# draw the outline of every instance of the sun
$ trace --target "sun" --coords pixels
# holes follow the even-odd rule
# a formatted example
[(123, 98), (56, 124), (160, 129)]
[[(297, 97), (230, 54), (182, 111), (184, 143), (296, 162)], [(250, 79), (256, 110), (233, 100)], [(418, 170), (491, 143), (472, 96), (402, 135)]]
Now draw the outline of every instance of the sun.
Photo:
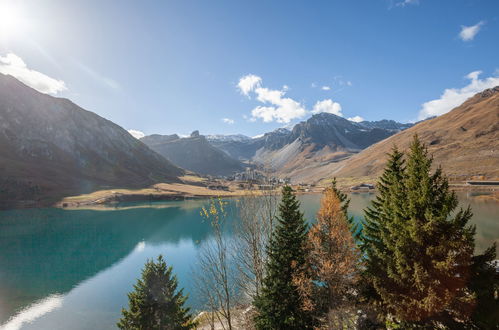
[(22, 16), (18, 6), (16, 6), (14, 2), (8, 1), (4, 1), (0, 0), (0, 35), (5, 36), (12, 36), (18, 34), (24, 27), (24, 20)]

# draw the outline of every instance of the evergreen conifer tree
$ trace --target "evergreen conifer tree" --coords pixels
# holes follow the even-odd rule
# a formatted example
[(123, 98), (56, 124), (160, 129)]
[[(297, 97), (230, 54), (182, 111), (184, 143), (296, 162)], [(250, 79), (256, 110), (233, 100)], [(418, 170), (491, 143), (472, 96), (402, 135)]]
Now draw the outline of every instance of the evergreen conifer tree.
[(178, 282), (176, 276), (172, 274), (172, 266), (168, 267), (161, 254), (155, 263), (153, 260), (148, 260), (142, 272), (142, 276), (134, 286), (134, 290), (128, 294), (129, 302), (129, 310), (123, 309), (122, 312), (123, 316), (116, 325), (121, 329), (154, 329), (175, 330), (194, 329), (195, 325), (189, 313), (189, 308), (184, 307), (187, 297), (183, 295), (183, 289), (177, 290)]
[(360, 224), (356, 223), (353, 217), (348, 215), (348, 208), (350, 203), (350, 199), (348, 198), (347, 194), (343, 192), (337, 187), (337, 183), (336, 178), (333, 178), (331, 188), (334, 192), (341, 203), (341, 207), (345, 218), (348, 223), (350, 231), (352, 234), (355, 240), (359, 240), (361, 232), (360, 229)]
[(256, 297), (254, 303), (257, 313), (254, 321), (257, 329), (275, 330), (284, 329), (312, 329), (313, 319), (310, 312), (303, 309), (302, 297), (297, 287), (293, 282), (293, 278), (304, 268), (306, 255), (305, 246), (307, 235), (307, 224), (299, 208), (299, 203), (290, 187), (286, 185), (282, 190), (282, 198), (279, 208), (278, 223), (268, 246), (268, 260), (266, 266), (266, 271), (260, 295)]
[(371, 207), (366, 210), (366, 221), (363, 231), (363, 248), (366, 258), (366, 267), (364, 276), (371, 286), (370, 299), (387, 318), (387, 322), (392, 327), (412, 328), (417, 327), (460, 327), (470, 320), (477, 294), (470, 288), (473, 278), (474, 227), (467, 224), (472, 215), (470, 208), (453, 212), (458, 204), (457, 197), (449, 188), (448, 182), (439, 167), (432, 175), (431, 171), (432, 159), (428, 156), (426, 148), (415, 135), (405, 165), (401, 153), (395, 149), (391, 154), (387, 165), (378, 185), (379, 193)]

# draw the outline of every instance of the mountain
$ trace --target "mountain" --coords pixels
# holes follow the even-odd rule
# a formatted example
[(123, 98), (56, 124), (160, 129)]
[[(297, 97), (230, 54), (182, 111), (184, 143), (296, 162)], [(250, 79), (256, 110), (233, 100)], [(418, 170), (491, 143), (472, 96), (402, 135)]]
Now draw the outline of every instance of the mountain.
[(291, 130), (280, 128), (256, 138), (232, 138), (235, 136), (218, 136), (208, 138), (209, 143), (221, 150), (231, 157), (243, 161), (249, 161), (277, 175), (291, 177), (295, 182), (313, 180), (321, 175), (327, 176), (329, 167), (345, 159), (369, 146), (413, 125), (411, 124), (402, 124), (392, 120), (366, 121), (359, 123), (353, 122), (333, 114), (321, 113), (313, 116), (307, 120), (299, 123)]
[(256, 152), (252, 159), (256, 163), (260, 164), (280, 176), (290, 177), (295, 182), (307, 182), (318, 176), (327, 176), (327, 167), (349, 157), (365, 148), (394, 134), (397, 130), (375, 127), (371, 128), (361, 124), (353, 122), (333, 114), (321, 113), (313, 116), (307, 120), (295, 125), (291, 131), (281, 130), (264, 136), (265, 142)]
[(152, 135), (141, 138), (141, 141), (170, 161), (180, 167), (202, 174), (206, 174), (220, 176), (230, 175), (235, 172), (239, 172), (245, 168), (243, 164), (208, 142), (207, 138), (199, 134), (196, 130), (190, 137), (181, 138), (177, 135)]
[(175, 166), (134, 138), (125, 130), (112, 122), (82, 108), (66, 99), (53, 97), (36, 91), (11, 76), (0, 74), (0, 202), (5, 205), (20, 201), (28, 201), (49, 202), (68, 194), (86, 193), (101, 187), (142, 187), (156, 182), (175, 181), (184, 171)]
[(210, 135), (206, 137), (208, 142), (213, 146), (218, 149), (223, 151), (230, 157), (237, 160), (241, 161), (245, 161), (251, 159), (255, 153), (258, 148), (258, 144), (255, 139), (242, 135)]
[(224, 135), (218, 134), (220, 135), (206, 135), (206, 139), (211, 143), (212, 142), (226, 142), (235, 141), (239, 142), (250, 141), (251, 139), (250, 137), (240, 134)]
[(409, 123), (400, 123), (393, 120), (389, 120), (383, 119), (385, 120), (375, 121), (363, 121), (359, 123), (361, 125), (366, 127), (367, 128), (378, 128), (391, 130), (396, 131), (400, 131), (411, 127), (415, 124)]
[(382, 171), (386, 160), (386, 155), (395, 144), (402, 151), (408, 148), (414, 134), (417, 134), (428, 146), (428, 152), (434, 156), (434, 166), (441, 165), (448, 176), (455, 180), (461, 180), (477, 176), (492, 179), (499, 179), (499, 85), (475, 95), (448, 113), (432, 119), (421, 122), (410, 128), (394, 135), (366, 149), (344, 162), (333, 172), (329, 176), (349, 177), (358, 176), (378, 177)]
[(207, 139), (211, 144), (233, 158), (254, 163), (277, 175), (290, 177), (295, 181), (308, 181), (321, 175), (327, 176), (329, 167), (375, 143), (411, 126), (413, 124), (402, 124), (392, 120), (368, 121), (356, 123), (330, 113), (320, 113), (313, 116), (307, 120), (299, 123), (291, 130), (280, 128), (256, 138), (232, 138), (233, 136), (211, 138)]

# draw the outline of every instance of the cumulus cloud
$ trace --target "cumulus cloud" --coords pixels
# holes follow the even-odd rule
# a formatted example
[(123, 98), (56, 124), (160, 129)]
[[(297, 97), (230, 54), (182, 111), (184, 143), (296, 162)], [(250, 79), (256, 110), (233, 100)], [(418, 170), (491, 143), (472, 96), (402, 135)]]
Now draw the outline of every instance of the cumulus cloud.
[(433, 116), (438, 116), (446, 113), (460, 105), (475, 94), (489, 88), (491, 88), (499, 85), (499, 77), (498, 75), (481, 79), (479, 77), (482, 72), (480, 71), (474, 71), (465, 76), (470, 80), (469, 84), (461, 88), (455, 88), (445, 89), (440, 98), (426, 102), (422, 106), (419, 112), (419, 119), (421, 120)]
[(251, 113), (252, 115), (252, 120), (261, 119), (265, 122), (271, 122), (275, 121), (279, 123), (288, 123), (294, 119), (301, 118), (307, 114), (307, 110), (298, 102), (290, 98), (283, 98), (284, 93), (272, 93), (276, 91), (260, 91), (265, 93), (257, 95), (259, 100), (264, 103), (271, 103), (267, 106), (258, 106), (253, 109)]
[[(251, 74), (242, 77), (238, 84), (238, 88), (242, 94), (249, 96), (251, 92), (262, 105), (256, 106), (251, 112), (251, 118), (243, 116), (244, 119), (254, 122), (260, 119), (264, 122), (275, 122), (288, 124), (295, 119), (301, 118), (310, 113), (315, 114), (323, 112), (334, 114), (339, 116), (343, 116), (342, 109), (340, 104), (330, 99), (326, 99), (321, 101), (316, 102), (312, 110), (307, 110), (303, 104), (289, 97), (285, 97), (288, 88), (285, 84), (281, 90), (267, 88), (262, 85), (262, 78)], [(322, 86), (322, 90), (330, 90), (330, 86)], [(315, 83), (311, 86), (316, 86)]]
[(129, 132), (127, 133), (130, 133), (134, 138), (139, 139), (145, 137), (145, 133), (144, 133), (141, 131), (131, 129), (127, 131)]
[(236, 122), (232, 119), (228, 118), (222, 118), (222, 121), (227, 124), (230, 124), (231, 125), (235, 123)]
[(251, 117), (250, 121), (256, 121), (257, 119), (261, 119), (265, 122), (271, 122), (275, 121), (281, 123), (288, 123), (294, 119), (303, 117), (307, 112), (305, 108), (298, 102), (288, 97), (285, 97), (286, 91), (290, 88), (286, 85), (283, 86), (282, 90), (272, 89), (266, 87), (262, 87), (262, 78), (252, 74), (241, 77), (237, 86), (240, 92), (248, 97), (252, 92), (258, 101), (265, 105), (255, 107), (251, 112), (252, 117)]
[(322, 86), (321, 89), (325, 91), (327, 91), (331, 90), (331, 87), (329, 86)]
[(479, 32), (481, 28), (485, 23), (484, 21), (481, 21), (476, 24), (471, 26), (461, 26), (461, 30), (459, 34), (459, 37), (465, 42), (473, 40), (477, 33)]
[(253, 74), (249, 74), (245, 76), (244, 76), (239, 80), (238, 85), (237, 85), (241, 93), (247, 96), (256, 88), (260, 86), (262, 81), (261, 77), (257, 76)]
[(68, 89), (63, 81), (52, 78), (40, 72), (28, 68), (22, 58), (12, 53), (8, 53), (7, 55), (3, 56), (0, 55), (0, 73), (11, 75), (31, 87), (42, 93), (51, 94), (55, 94)]
[(364, 121), (364, 118), (360, 116), (356, 116), (348, 118), (348, 120), (354, 122), (358, 123)]
[(322, 112), (334, 114), (338, 116), (343, 116), (342, 112), (342, 108), (340, 104), (330, 99), (325, 99), (327, 100), (318, 101), (314, 106), (312, 112), (313, 114), (322, 113)]

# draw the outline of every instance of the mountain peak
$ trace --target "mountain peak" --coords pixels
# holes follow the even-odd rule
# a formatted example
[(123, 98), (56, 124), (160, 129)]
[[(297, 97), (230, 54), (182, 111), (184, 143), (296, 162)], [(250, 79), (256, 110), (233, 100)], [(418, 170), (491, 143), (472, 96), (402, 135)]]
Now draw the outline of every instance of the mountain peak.
[(485, 90), (480, 93), (479, 92), (480, 97), (485, 98), (492, 96), (497, 93), (499, 93), (499, 86), (495, 86), (497, 87), (490, 88)]

